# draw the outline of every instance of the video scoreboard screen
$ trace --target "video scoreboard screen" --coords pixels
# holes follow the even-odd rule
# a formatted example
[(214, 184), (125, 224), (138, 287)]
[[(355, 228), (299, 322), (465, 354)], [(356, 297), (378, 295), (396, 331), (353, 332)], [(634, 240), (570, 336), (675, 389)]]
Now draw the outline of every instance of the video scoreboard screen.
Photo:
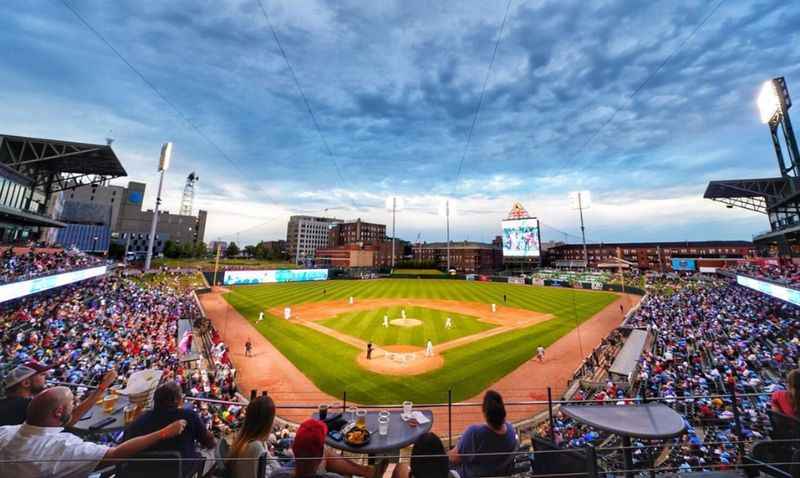
[(539, 223), (538, 219), (532, 218), (502, 221), (502, 234), (503, 256), (506, 257), (529, 258), (536, 258), (540, 257), (540, 238)]

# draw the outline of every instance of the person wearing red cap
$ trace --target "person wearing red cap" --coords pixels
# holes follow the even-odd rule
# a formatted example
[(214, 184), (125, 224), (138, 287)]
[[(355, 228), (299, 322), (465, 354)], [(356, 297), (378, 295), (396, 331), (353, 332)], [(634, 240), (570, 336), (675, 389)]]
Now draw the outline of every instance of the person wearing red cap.
[(288, 469), (281, 469), (271, 473), (270, 478), (340, 478), (340, 475), (326, 472), (320, 473), (319, 470), (325, 458), (325, 438), (327, 434), (327, 425), (319, 420), (308, 419), (302, 423), (296, 433), (292, 447), (294, 458), (294, 470)]
[[(25, 421), (27, 408), (32, 398), (45, 389), (46, 385), (45, 381), (47, 372), (55, 366), (47, 366), (32, 360), (11, 370), (5, 379), (4, 386), (7, 398), (0, 400), (0, 426), (21, 424)], [(101, 382), (96, 389), (89, 394), (84, 401), (74, 408), (73, 414), (67, 426), (73, 425), (83, 416), (104, 393), (117, 377), (116, 371), (112, 370), (104, 375)]]
[(378, 477), (382, 476), (386, 466), (385, 461), (377, 467), (359, 465), (349, 460), (333, 456), (325, 450), (325, 441), (328, 430), (324, 421), (309, 419), (302, 423), (296, 433), (292, 447), (294, 458), (294, 468), (282, 468), (273, 472), (269, 478), (341, 478), (341, 475), (349, 475), (369, 477)]

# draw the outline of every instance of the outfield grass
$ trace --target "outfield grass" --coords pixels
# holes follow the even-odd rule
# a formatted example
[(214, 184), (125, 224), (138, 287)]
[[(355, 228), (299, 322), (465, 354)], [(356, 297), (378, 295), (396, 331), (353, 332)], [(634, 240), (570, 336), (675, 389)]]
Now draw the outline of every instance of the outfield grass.
[[(364, 311), (344, 313), (319, 322), (323, 325), (349, 335), (380, 345), (408, 345), (424, 347), (429, 339), (434, 345), (477, 333), (494, 328), (494, 325), (480, 321), (475, 317), (434, 309), (415, 306), (404, 307), (397, 306), (393, 307), (383, 307)], [(424, 323), (415, 327), (403, 327), (395, 326), (383, 327), (383, 317), (386, 315), (390, 321), (401, 317), (401, 309), (405, 309), (407, 318), (418, 319)], [(446, 329), (445, 324), (448, 316), (453, 320), (453, 328)]]
[(435, 269), (393, 269), (391, 273), (393, 275), (423, 275), (427, 276), (434, 275), (445, 275), (445, 273), (439, 270)]
[[(346, 390), (348, 399), (365, 404), (394, 403), (409, 400), (419, 403), (447, 401), (447, 389), (452, 390), (454, 401), (464, 400), (479, 393), (489, 385), (530, 359), (539, 345), (548, 346), (612, 302), (616, 297), (611, 293), (466, 281), (388, 279), (369, 281), (330, 281), (234, 287), (224, 298), (252, 322), (261, 333), (323, 391), (338, 397)], [(269, 314), (268, 309), (302, 303), (347, 299), (350, 295), (359, 298), (399, 298), (444, 299), (486, 303), (503, 303), (503, 294), (508, 296), (508, 306), (550, 314), (555, 318), (529, 327), (500, 334), (444, 352), (445, 366), (434, 371), (411, 377), (393, 377), (366, 371), (357, 365), (356, 358), (360, 351), (327, 335)], [(265, 321), (254, 324), (261, 310), (266, 313)], [(535, 377), (531, 377), (531, 386), (540, 387), (550, 384), (535, 382)]]

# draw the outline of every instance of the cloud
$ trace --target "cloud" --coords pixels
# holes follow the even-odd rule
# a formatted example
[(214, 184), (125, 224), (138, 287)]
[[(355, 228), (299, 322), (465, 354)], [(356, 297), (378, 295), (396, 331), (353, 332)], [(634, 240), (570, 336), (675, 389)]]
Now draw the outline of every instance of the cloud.
[[(0, 38), (9, 53), (0, 67), (0, 99), (4, 106), (0, 132), (100, 143), (109, 135), (132, 180), (148, 182), (147, 204), (153, 202), (154, 166), (161, 142), (174, 141), (176, 157), (166, 183), (165, 202), (177, 209), (184, 178), (191, 170), (200, 174), (196, 203), (209, 210), (208, 239), (238, 233), (249, 241), (284, 236), (289, 214), (330, 214), (387, 222), (382, 198), (401, 193), (415, 206), (404, 213), (403, 237), (442, 237), (435, 207), (444, 198), (453, 198), (462, 210), (454, 228), (459, 237), (490, 239), (513, 201), (519, 199), (555, 228), (576, 232), (565, 198), (570, 189), (592, 189), (599, 205), (589, 216), (598, 240), (745, 238), (767, 226), (764, 218), (721, 208), (701, 198), (704, 186), (710, 179), (775, 176), (777, 172), (769, 139), (755, 112), (754, 97), (762, 80), (784, 74), (791, 86), (800, 80), (800, 52), (796, 48), (800, 4), (775, 0), (724, 4), (689, 42), (685, 40), (711, 9), (709, 2), (565, 1), (513, 2), (469, 147), (465, 149), (506, 2), (401, 2), (263, 1), (317, 122), (313, 121), (256, 2), (249, 0), (226, 0), (213, 5), (194, 2), (119, 1), (112, 4), (71, 0), (71, 4), (181, 112), (174, 111), (64, 7), (19, 1), (0, 20)], [(671, 60), (633, 97), (634, 93), (672, 53)]]

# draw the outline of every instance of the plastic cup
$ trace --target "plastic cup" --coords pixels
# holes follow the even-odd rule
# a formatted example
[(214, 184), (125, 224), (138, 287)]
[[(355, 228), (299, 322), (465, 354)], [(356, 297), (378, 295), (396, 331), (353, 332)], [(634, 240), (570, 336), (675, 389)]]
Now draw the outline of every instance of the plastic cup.
[(347, 413), (348, 421), (352, 422), (356, 420), (356, 415), (357, 407), (353, 406), (349, 407), (348, 408)]
[(320, 404), (319, 407), (319, 419), (324, 421), (327, 418), (328, 406), (327, 404)]
[(380, 436), (384, 436), (388, 435), (388, 431), (389, 427), (390, 417), (381, 415), (378, 418), (378, 432)]
[(361, 428), (366, 428), (366, 419), (367, 411), (362, 409), (358, 409), (355, 414), (356, 418), (356, 427)]

